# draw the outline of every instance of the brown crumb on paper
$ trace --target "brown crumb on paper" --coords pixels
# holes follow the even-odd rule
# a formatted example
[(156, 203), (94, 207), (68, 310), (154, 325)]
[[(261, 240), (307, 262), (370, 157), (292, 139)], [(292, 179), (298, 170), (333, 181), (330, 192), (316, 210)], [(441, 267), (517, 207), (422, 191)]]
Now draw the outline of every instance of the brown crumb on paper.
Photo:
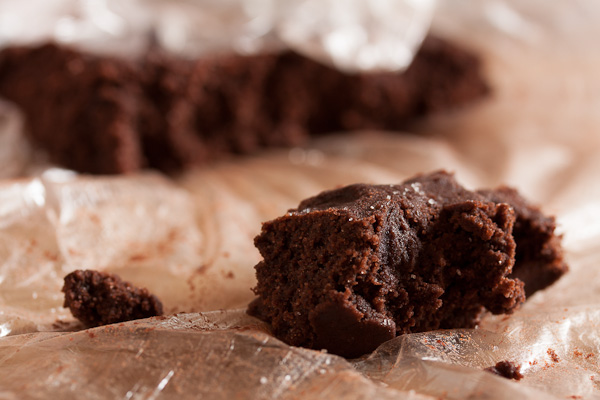
[(556, 363), (560, 362), (560, 359), (556, 353), (553, 349), (549, 348), (547, 351), (547, 353), (550, 357), (552, 361)]
[(144, 261), (148, 259), (148, 256), (143, 254), (134, 254), (129, 257), (129, 262), (140, 262)]
[(90, 214), (90, 216), (89, 217), (91, 222), (97, 225), (99, 225), (101, 224), (101, 220), (99, 216), (96, 214)]
[(67, 250), (69, 254), (69, 255), (74, 256), (81, 256), (82, 254), (81, 252), (76, 250), (77, 249), (69, 248)]
[(211, 265), (203, 264), (198, 267), (197, 267), (195, 272), (198, 274), (202, 275), (202, 274), (206, 273), (209, 268), (209, 266)]
[(62, 290), (65, 294), (64, 306), (70, 309), (73, 316), (88, 326), (97, 326), (161, 315), (163, 311), (162, 304), (157, 297), (149, 293), (147, 289), (135, 287), (129, 283), (123, 281), (116, 275), (90, 270), (77, 270), (67, 275), (64, 280), (65, 282)]
[(48, 251), (44, 251), (44, 256), (47, 260), (52, 261), (58, 261), (59, 257), (59, 255), (55, 253)]
[(510, 361), (504, 361), (500, 361), (494, 366), (486, 368), (485, 371), (490, 372), (497, 375), (505, 378), (514, 380), (518, 381), (524, 377), (520, 371), (521, 366)]

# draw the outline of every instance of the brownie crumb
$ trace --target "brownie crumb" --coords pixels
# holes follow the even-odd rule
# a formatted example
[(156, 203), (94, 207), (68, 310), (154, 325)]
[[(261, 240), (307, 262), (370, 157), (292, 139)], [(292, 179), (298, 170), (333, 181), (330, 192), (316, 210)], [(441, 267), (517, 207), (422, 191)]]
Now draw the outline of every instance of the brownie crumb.
[(92, 270), (77, 270), (67, 275), (64, 279), (64, 284), (62, 291), (65, 295), (64, 306), (70, 309), (73, 316), (89, 327), (104, 325), (162, 315), (163, 311), (162, 304), (156, 296), (149, 293), (146, 288), (138, 288), (127, 282), (122, 281), (119, 276)]
[[(475, 192), (463, 188), (450, 173), (439, 171), (428, 175), (421, 175), (397, 185), (375, 185), (357, 184), (325, 192), (303, 201), (284, 216), (263, 224), (261, 233), (254, 241), (264, 260), (256, 265), (257, 285), (254, 290), (259, 297), (249, 305), (248, 313), (271, 324), (276, 336), (291, 345), (320, 349), (351, 358), (373, 351), (380, 344), (401, 334), (443, 329), (475, 327), (486, 310), (494, 314), (512, 313), (525, 299), (526, 287), (532, 292), (545, 288), (568, 270), (561, 257), (560, 239), (553, 234), (553, 224), (539, 224), (542, 214), (527, 203), (513, 190), (508, 197), (506, 190)], [(528, 221), (528, 234), (539, 236), (539, 240), (514, 236), (515, 221)], [(516, 258), (520, 245), (525, 256)], [(540, 248), (546, 251), (536, 255)]]
[(500, 361), (494, 366), (484, 369), (489, 372), (490, 372), (502, 377), (518, 381), (524, 377), (520, 371), (521, 366), (510, 361)]
[(556, 353), (554, 349), (549, 348), (547, 351), (548, 356), (549, 355), (553, 362), (557, 363), (560, 362), (560, 359)]

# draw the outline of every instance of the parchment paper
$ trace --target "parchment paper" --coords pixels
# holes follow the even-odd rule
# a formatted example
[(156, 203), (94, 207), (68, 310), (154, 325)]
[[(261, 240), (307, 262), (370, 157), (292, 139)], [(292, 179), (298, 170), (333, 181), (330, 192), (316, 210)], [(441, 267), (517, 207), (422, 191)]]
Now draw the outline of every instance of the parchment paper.
[[(88, 177), (30, 162), (22, 152), (0, 152), (2, 180), (0, 188), (0, 398), (259, 398), (300, 398), (385, 399), (390, 398), (505, 399), (600, 398), (600, 273), (597, 267), (600, 260), (600, 160), (600, 54), (596, 53), (600, 7), (595, 1), (452, 1), (441, 2), (433, 27), (437, 31), (481, 52), (495, 91), (493, 97), (476, 106), (415, 124), (410, 133), (358, 132), (322, 137), (304, 148), (266, 152), (255, 157), (233, 159), (171, 179), (152, 172), (130, 177)], [(279, 216), (306, 197), (338, 185), (358, 182), (395, 183), (414, 174), (440, 168), (454, 170), (460, 182), (473, 189), (508, 183), (558, 218), (571, 271), (555, 285), (531, 297), (513, 316), (485, 317), (480, 328), (405, 335), (392, 340), (364, 359), (348, 360), (321, 352), (289, 347), (268, 334), (266, 325), (245, 315), (242, 308), (253, 298), (254, 265), (260, 258), (252, 243), (262, 221)], [(77, 268), (91, 268), (118, 273), (124, 279), (149, 288), (164, 301), (167, 317), (83, 330), (61, 306), (62, 276)], [(16, 132), (21, 124), (14, 113), (2, 107), (0, 142), (3, 149), (23, 146)], [(502, 359), (520, 363), (525, 377), (516, 383), (482, 371)], [(31, 178), (7, 179), (24, 172)]]

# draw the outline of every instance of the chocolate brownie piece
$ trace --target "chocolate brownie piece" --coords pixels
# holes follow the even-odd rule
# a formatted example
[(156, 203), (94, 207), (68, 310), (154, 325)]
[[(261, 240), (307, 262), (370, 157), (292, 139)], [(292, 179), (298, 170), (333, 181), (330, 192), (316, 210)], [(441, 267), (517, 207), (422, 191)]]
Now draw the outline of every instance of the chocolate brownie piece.
[(490, 89), (482, 75), (482, 64), (477, 56), (449, 42), (432, 36), (425, 39), (413, 62), (405, 72), (345, 74), (334, 69), (292, 52), (287, 52), (280, 55), (267, 85), (265, 98), (272, 100), (266, 108), (274, 120), (289, 129), (294, 129), (312, 134), (318, 134), (350, 129), (386, 129), (390, 130), (406, 128), (409, 122), (419, 116), (454, 108), (467, 104), (488, 94)]
[(517, 217), (513, 229), (513, 235), (517, 245), (515, 265), (512, 276), (524, 282), (527, 296), (550, 285), (560, 278), (569, 269), (563, 258), (563, 251), (561, 245), (561, 236), (555, 234), (556, 224), (554, 216), (545, 216), (538, 206), (532, 205), (518, 193), (515, 189), (507, 187), (501, 187), (494, 190), (485, 190), (479, 192), (491, 201), (509, 203), (514, 209)]
[(345, 103), (338, 105), (339, 113), (339, 125), (328, 129), (362, 129), (369, 128), (376, 129), (399, 130), (405, 129), (410, 121), (418, 117), (459, 107), (481, 98), (489, 93), (490, 89), (482, 74), (481, 60), (473, 54), (449, 42), (429, 35), (425, 40), (408, 69), (403, 74), (393, 73), (361, 74), (357, 76), (345, 76), (336, 93), (344, 93), (344, 96), (337, 96), (340, 100), (329, 99), (329, 103), (334, 104), (345, 98)]
[(53, 44), (31, 47), (13, 47), (0, 51), (0, 94), (21, 107), (27, 119), (28, 133), (34, 144), (46, 150), (55, 163), (83, 172), (96, 173), (126, 173), (150, 166), (170, 173), (192, 164), (201, 164), (228, 154), (246, 154), (265, 147), (298, 145), (307, 140), (309, 135), (349, 129), (373, 128), (401, 129), (413, 118), (427, 113), (460, 106), (480, 98), (488, 92), (477, 57), (443, 40), (427, 38), (406, 73), (391, 73), (348, 75), (291, 52), (245, 56), (223, 55), (188, 60), (154, 51), (138, 60), (127, 60), (95, 55)]
[(306, 200), (282, 217), (265, 223), (255, 243), (264, 259), (256, 266), (257, 284), (254, 290), (258, 297), (249, 307), (249, 313), (271, 323), (275, 335), (289, 344), (326, 350), (347, 357), (355, 357), (374, 350), (379, 344), (400, 334), (446, 328), (471, 328), (477, 325), (484, 309), (496, 314), (513, 312), (526, 298), (521, 279), (511, 277), (515, 259), (515, 242), (513, 238), (515, 211), (508, 203), (492, 201), (482, 194), (465, 189), (456, 182), (451, 174), (441, 171), (409, 180), (400, 185), (370, 185), (358, 184), (322, 193)]
[(486, 368), (485, 371), (490, 372), (497, 375), (505, 378), (520, 381), (523, 377), (523, 376), (520, 370), (521, 366), (513, 362), (507, 361), (500, 361), (494, 366)]
[(137, 83), (137, 70), (126, 62), (110, 58), (91, 56), (81, 52), (51, 44), (31, 48), (16, 47), (3, 50), (0, 59), (0, 94), (18, 105), (26, 116), (30, 135), (37, 145), (45, 149), (55, 163), (80, 171), (92, 173), (126, 173), (141, 168), (142, 160), (136, 118), (139, 94)]
[(272, 132), (272, 122), (267, 115), (265, 84), (268, 78), (273, 73), (278, 55), (272, 54), (261, 54), (241, 57), (236, 55), (230, 55), (198, 60), (194, 66), (190, 87), (195, 91), (194, 104), (196, 112), (194, 124), (197, 135), (214, 153), (228, 154), (246, 154), (254, 152), (263, 147), (288, 146), (296, 143), (293, 138), (287, 137), (282, 131)]
[[(235, 54), (190, 61), (174, 59), (163, 54), (154, 54), (150, 60), (142, 64), (152, 78), (144, 82), (144, 88), (152, 99), (141, 121), (157, 120), (146, 124), (146, 129), (142, 129), (142, 142), (150, 166), (165, 170), (175, 170), (189, 165), (202, 164), (232, 154), (249, 154), (265, 147), (288, 146), (304, 143), (308, 136), (306, 131), (287, 129), (281, 128), (278, 124), (279, 119), (269, 113), (273, 106), (270, 102), (271, 94), (266, 87), (270, 75), (276, 75), (276, 63), (283, 55), (267, 54), (240, 57)], [(177, 168), (165, 168), (164, 158), (171, 158), (170, 165)], [(165, 157), (163, 147), (172, 150), (172, 157)], [(156, 126), (163, 126), (162, 135)], [(157, 105), (160, 112), (152, 112)], [(151, 136), (145, 132), (155, 132)]]
[(185, 61), (177, 62), (158, 51), (151, 51), (139, 64), (139, 80), (142, 96), (139, 100), (140, 106), (138, 129), (140, 133), (142, 150), (148, 167), (154, 168), (164, 171), (176, 171), (182, 169), (185, 165), (190, 153), (197, 160), (201, 160), (207, 157), (207, 148), (190, 133), (190, 109), (188, 76), (191, 72), (191, 63)]
[(64, 279), (64, 285), (62, 289), (65, 295), (64, 306), (70, 309), (74, 317), (91, 327), (162, 315), (163, 311), (162, 305), (156, 296), (149, 293), (147, 289), (135, 287), (129, 283), (123, 281), (116, 275), (90, 270), (77, 270), (67, 275)]

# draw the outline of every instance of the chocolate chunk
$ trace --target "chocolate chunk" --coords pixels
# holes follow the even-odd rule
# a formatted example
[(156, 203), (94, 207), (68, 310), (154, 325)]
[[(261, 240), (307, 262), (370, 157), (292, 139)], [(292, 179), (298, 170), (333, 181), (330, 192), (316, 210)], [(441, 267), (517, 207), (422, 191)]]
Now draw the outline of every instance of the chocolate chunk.
[(4, 49), (0, 56), (0, 94), (18, 105), (25, 114), (29, 136), (35, 143), (46, 150), (54, 162), (82, 172), (99, 173), (126, 173), (139, 169), (143, 158), (139, 146), (139, 135), (136, 124), (136, 116), (139, 110), (139, 92), (137, 72), (133, 65), (108, 58), (93, 56), (54, 45), (43, 45), (35, 48), (17, 47)]
[(516, 380), (518, 381), (523, 378), (523, 376), (520, 371), (521, 366), (509, 361), (500, 361), (494, 366), (486, 368), (485, 371), (487, 371), (508, 379)]
[[(513, 312), (525, 299), (524, 282), (511, 276), (515, 260), (514, 222), (520, 216), (510, 204), (492, 201), (482, 194), (465, 189), (456, 182), (451, 174), (441, 171), (409, 180), (399, 185), (371, 185), (357, 184), (322, 193), (306, 200), (282, 217), (265, 223), (255, 243), (264, 259), (256, 267), (258, 283), (254, 290), (259, 297), (249, 306), (249, 313), (271, 323), (275, 335), (289, 344), (318, 349), (322, 348), (345, 357), (356, 357), (371, 351), (383, 342), (400, 334), (446, 328), (473, 328), (485, 310), (498, 314)], [(537, 283), (540, 288), (549, 282)]]
[(90, 270), (77, 270), (67, 275), (64, 279), (64, 285), (62, 289), (65, 295), (64, 306), (70, 309), (73, 316), (86, 325), (91, 327), (162, 315), (163, 311), (161, 302), (145, 288), (137, 288), (127, 282), (123, 281), (116, 275)]
[(554, 217), (544, 215), (538, 206), (529, 204), (514, 188), (502, 187), (495, 190), (480, 191), (484, 196), (492, 201), (508, 203), (514, 208), (517, 216), (513, 230), (513, 235), (517, 245), (515, 260), (515, 265), (512, 276), (517, 278), (524, 282), (527, 296), (552, 284), (568, 271), (568, 267), (563, 258), (563, 251), (561, 245), (561, 236), (555, 235), (556, 223)]
[(0, 51), (0, 95), (18, 105), (26, 116), (28, 134), (34, 145), (46, 151), (53, 162), (81, 172), (103, 174), (126, 173), (149, 167), (172, 172), (194, 164), (200, 164), (232, 154), (248, 154), (266, 147), (302, 145), (310, 135), (342, 130), (367, 128), (402, 129), (415, 117), (467, 104), (486, 95), (489, 90), (482, 76), (478, 57), (450, 43), (436, 38), (427, 38), (411, 66), (403, 73), (386, 73), (347, 75), (292, 52), (244, 56), (222, 55), (190, 60), (153, 52), (135, 60), (96, 55), (54, 44), (47, 44), (35, 47), (10, 47)]

